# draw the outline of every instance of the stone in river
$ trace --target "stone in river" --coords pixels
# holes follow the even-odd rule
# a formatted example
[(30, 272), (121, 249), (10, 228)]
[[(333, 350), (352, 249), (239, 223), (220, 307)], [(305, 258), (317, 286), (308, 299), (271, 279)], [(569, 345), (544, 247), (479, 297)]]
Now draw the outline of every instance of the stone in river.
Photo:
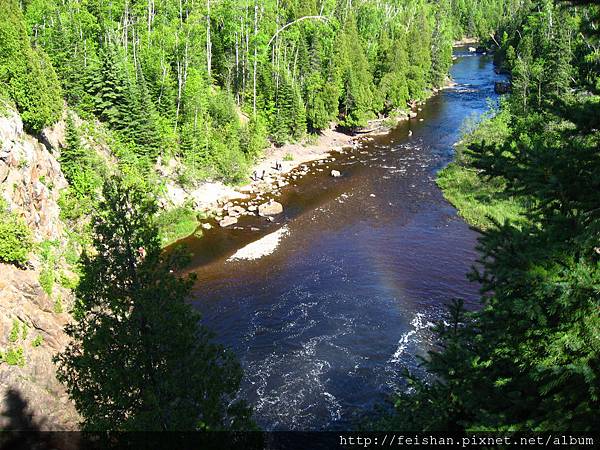
[(246, 211), (244, 207), (237, 205), (230, 208), (229, 209), (229, 215), (234, 216), (234, 217), (237, 216), (244, 214)]
[(275, 215), (279, 214), (283, 212), (283, 205), (273, 200), (269, 200), (271, 201), (261, 204), (258, 208), (258, 212), (260, 216), (268, 216)]
[(222, 227), (226, 227), (234, 224), (238, 222), (238, 219), (235, 217), (227, 216), (220, 221), (219, 224)]
[(340, 177), (341, 175), (341, 173), (339, 171), (335, 170), (331, 170), (330, 174), (331, 174), (332, 177)]
[(212, 225), (209, 223), (203, 223), (201, 226), (203, 229), (208, 230), (212, 228)]

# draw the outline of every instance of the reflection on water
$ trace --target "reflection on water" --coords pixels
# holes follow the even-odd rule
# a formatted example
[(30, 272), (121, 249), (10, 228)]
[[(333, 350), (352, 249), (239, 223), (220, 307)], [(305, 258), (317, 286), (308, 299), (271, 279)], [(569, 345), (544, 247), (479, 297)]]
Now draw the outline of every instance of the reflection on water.
[[(396, 390), (404, 388), (401, 369), (418, 370), (416, 355), (424, 355), (432, 345), (431, 324), (444, 312), (444, 304), (454, 297), (462, 297), (472, 304), (477, 299), (477, 288), (464, 278), (474, 261), (476, 236), (445, 201), (435, 183), (435, 173), (451, 160), (461, 124), (466, 117), (486, 111), (496, 77), (489, 57), (465, 55), (453, 66), (452, 75), (457, 84), (429, 100), (417, 118), (401, 124), (387, 136), (377, 137), (363, 148), (333, 155), (335, 159), (312, 166), (310, 175), (287, 186), (278, 198), (286, 210), (273, 224), (249, 216), (240, 221), (240, 229), (212, 229), (203, 239), (189, 238), (185, 240), (194, 253), (193, 270), (199, 274), (193, 302), (203, 314), (203, 319), (217, 334), (219, 340), (235, 349), (246, 371), (241, 393), (253, 405), (258, 423), (267, 429), (351, 428), (357, 410), (371, 407)], [(286, 229), (272, 253), (254, 260), (241, 260), (229, 257), (247, 244), (286, 225)], [(330, 169), (340, 170), (342, 178), (329, 177)]]

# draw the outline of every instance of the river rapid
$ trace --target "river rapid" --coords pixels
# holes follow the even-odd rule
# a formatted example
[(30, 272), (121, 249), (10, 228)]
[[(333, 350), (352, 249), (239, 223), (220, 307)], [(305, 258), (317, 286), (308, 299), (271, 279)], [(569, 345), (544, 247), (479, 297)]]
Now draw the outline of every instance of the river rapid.
[[(441, 318), (450, 299), (460, 297), (473, 307), (477, 301), (479, 288), (465, 278), (476, 259), (476, 235), (445, 200), (435, 183), (436, 173), (453, 159), (453, 144), (460, 139), (461, 127), (465, 119), (479, 116), (489, 108), (489, 99), (496, 100), (494, 81), (502, 78), (494, 73), (491, 57), (469, 53), (459, 48), (450, 74), (457, 85), (439, 92), (422, 106), (417, 118), (401, 123), (388, 134), (366, 142), (364, 147), (332, 155), (327, 161), (311, 165), (309, 174), (285, 187), (277, 198), (286, 209), (272, 224), (261, 218), (244, 217), (235, 229), (211, 229), (201, 240), (192, 236), (184, 240), (194, 254), (192, 269), (199, 277), (193, 293), (193, 303), (220, 342), (234, 349), (245, 371), (240, 395), (253, 405), (257, 423), (266, 430), (352, 429), (361, 412), (383, 402), (393, 392), (404, 389), (403, 368), (420, 373), (418, 355), (424, 356), (434, 343), (430, 325)], [(230, 259), (234, 253), (252, 241), (275, 232), (271, 254), (252, 260)], [(331, 169), (339, 170), (343, 176), (335, 179), (329, 175)]]

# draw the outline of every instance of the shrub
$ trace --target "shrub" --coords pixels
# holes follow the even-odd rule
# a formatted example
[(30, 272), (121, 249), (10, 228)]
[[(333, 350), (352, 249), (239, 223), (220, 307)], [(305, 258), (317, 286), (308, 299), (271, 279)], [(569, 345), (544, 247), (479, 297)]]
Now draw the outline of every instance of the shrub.
[(7, 210), (4, 202), (0, 202), (0, 261), (18, 265), (24, 265), (27, 261), (33, 245), (32, 235), (31, 231), (23, 219), (14, 213)]
[(76, 276), (72, 276), (72, 277), (61, 271), (59, 275), (59, 282), (62, 287), (72, 290), (76, 288), (78, 283), (78, 277)]
[(40, 335), (39, 335), (32, 341), (31, 346), (35, 348), (41, 346), (41, 345), (43, 342), (43, 337)]
[(53, 309), (56, 314), (60, 314), (63, 313), (64, 309), (63, 308), (62, 299), (60, 295), (58, 295), (55, 301)]
[(16, 318), (15, 320), (14, 318), (11, 331), (9, 335), (9, 342), (13, 343), (17, 341), (19, 337), (19, 331), (20, 329), (19, 322)]
[(39, 278), (39, 282), (45, 292), (50, 296), (52, 295), (55, 278), (54, 269), (46, 267), (41, 271)]
[(4, 353), (0, 353), (0, 362), (5, 362), (9, 365), (23, 367), (25, 363), (24, 351), (22, 347), (17, 347), (15, 348), (11, 348)]

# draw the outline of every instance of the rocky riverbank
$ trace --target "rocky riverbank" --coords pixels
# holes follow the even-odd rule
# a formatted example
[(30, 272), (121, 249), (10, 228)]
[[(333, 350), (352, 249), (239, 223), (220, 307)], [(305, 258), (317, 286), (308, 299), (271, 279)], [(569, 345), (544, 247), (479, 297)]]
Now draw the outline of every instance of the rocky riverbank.
[[(401, 121), (413, 119), (422, 120), (418, 117), (422, 103), (414, 102), (409, 111), (396, 114), (395, 116), (376, 119), (368, 122), (367, 126), (350, 133), (338, 130), (334, 125), (324, 131), (313, 141), (286, 144), (280, 147), (272, 146), (265, 153), (262, 159), (251, 168), (251, 179), (244, 185), (233, 187), (217, 182), (205, 183), (193, 191), (188, 193), (174, 186), (168, 186), (167, 198), (170, 203), (182, 205), (187, 201), (192, 201), (195, 209), (203, 213), (206, 218), (200, 228), (209, 229), (214, 226), (235, 227), (241, 217), (247, 215), (264, 216), (265, 220), (272, 221), (274, 216), (282, 212), (285, 206), (275, 200), (285, 186), (293, 185), (302, 177), (313, 171), (329, 171), (328, 162), (335, 161), (336, 155), (351, 149), (361, 148), (368, 140), (372, 140), (375, 135), (385, 134)], [(450, 78), (442, 89), (455, 85)], [(335, 170), (330, 172), (331, 176), (340, 176)], [(439, 90), (434, 88), (430, 95), (435, 95)]]

